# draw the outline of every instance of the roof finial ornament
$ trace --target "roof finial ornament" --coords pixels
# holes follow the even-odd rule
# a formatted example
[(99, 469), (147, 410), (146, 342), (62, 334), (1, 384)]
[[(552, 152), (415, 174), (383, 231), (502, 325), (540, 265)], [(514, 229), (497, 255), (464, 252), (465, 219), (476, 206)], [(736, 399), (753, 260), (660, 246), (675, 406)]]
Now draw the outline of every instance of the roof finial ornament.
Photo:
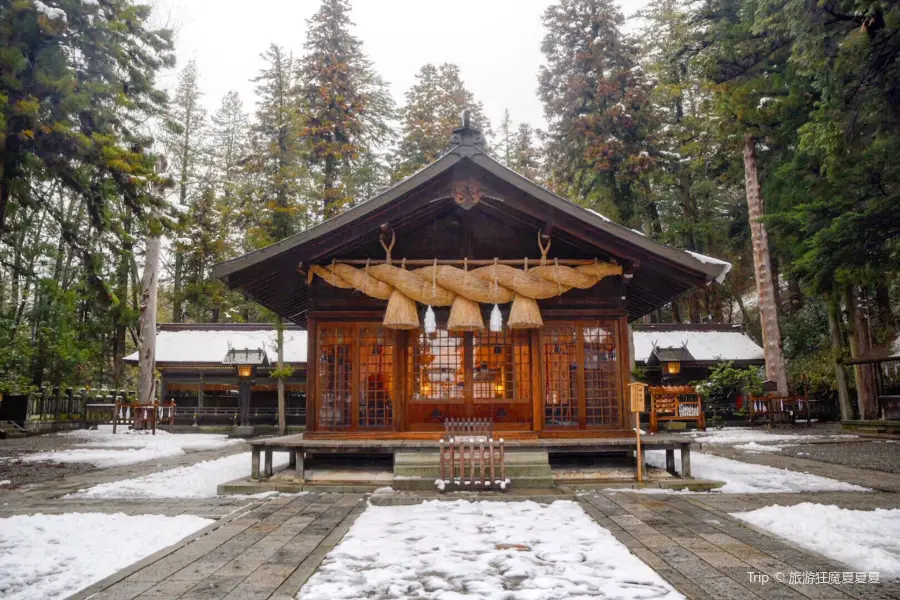
[(467, 108), (461, 112), (462, 126), (464, 128), (470, 128), (471, 126), (470, 110)]
[(475, 148), (479, 150), (483, 150), (484, 144), (484, 138), (480, 131), (473, 127), (471, 123), (471, 110), (467, 108), (461, 112), (461, 116), (462, 126), (454, 130), (450, 142), (450, 146)]

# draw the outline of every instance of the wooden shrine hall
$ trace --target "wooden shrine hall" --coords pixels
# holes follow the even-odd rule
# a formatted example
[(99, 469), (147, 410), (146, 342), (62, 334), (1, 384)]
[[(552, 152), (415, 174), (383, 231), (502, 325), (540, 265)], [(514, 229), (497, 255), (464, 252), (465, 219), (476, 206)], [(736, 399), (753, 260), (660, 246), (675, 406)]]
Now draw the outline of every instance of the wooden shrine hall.
[(449, 150), (439, 159), (393, 187), (331, 219), (273, 245), (216, 266), (215, 274), (251, 299), (308, 330), (307, 429), (302, 440), (439, 440), (448, 420), (464, 418), (490, 422), (493, 430), (508, 440), (634, 438), (626, 394), (633, 362), (628, 324), (686, 292), (725, 277), (729, 263), (666, 246), (558, 196), (509, 169), (484, 152), (482, 134), (465, 123), (453, 133)]

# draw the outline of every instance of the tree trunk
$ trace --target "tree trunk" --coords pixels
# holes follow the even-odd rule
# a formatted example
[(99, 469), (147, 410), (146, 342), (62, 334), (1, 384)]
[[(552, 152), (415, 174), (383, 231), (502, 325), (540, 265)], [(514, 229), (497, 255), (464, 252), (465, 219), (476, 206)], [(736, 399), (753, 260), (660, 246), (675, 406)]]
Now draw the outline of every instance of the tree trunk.
[(672, 323), (681, 323), (682, 319), (678, 300), (676, 300), (671, 303), (672, 311)]
[[(277, 397), (278, 419), (279, 435), (286, 435), (286, 413), (285, 390), (285, 383), (283, 375), (277, 378)], [(276, 321), (277, 337), (277, 367), (280, 372), (284, 367), (284, 328), (283, 319), (279, 316)]]
[(175, 251), (175, 259), (173, 279), (172, 319), (174, 323), (182, 323), (182, 313), (183, 309), (182, 302), (183, 259), (182, 252), (176, 248)]
[(138, 401), (142, 404), (148, 404), (153, 402), (155, 398), (155, 363), (157, 300), (160, 251), (161, 239), (151, 230), (147, 242), (144, 270), (141, 285), (141, 294), (138, 349), (139, 361)]
[[(854, 286), (844, 286), (844, 299), (847, 312), (851, 353), (853, 359), (859, 358), (869, 350), (871, 345), (863, 311), (859, 305), (860, 300)], [(858, 405), (861, 419), (877, 419), (877, 385), (872, 364), (863, 364), (854, 366), (854, 371)]]
[(761, 220), (764, 214), (764, 205), (760, 190), (754, 137), (749, 133), (745, 135), (743, 154), (745, 173), (745, 183), (750, 223), (755, 273), (759, 303), (760, 317), (767, 379), (777, 382), (778, 393), (785, 396), (788, 392), (788, 384), (779, 325), (774, 283), (770, 257), (767, 230)]
[(834, 366), (838, 396), (842, 421), (853, 420), (854, 414), (849, 393), (849, 389), (844, 365), (843, 336), (841, 328), (841, 319), (839, 301), (835, 295), (827, 296), (828, 308), (828, 319), (830, 331), (831, 345), (834, 361)]
[(877, 309), (879, 327), (880, 326), (884, 328), (893, 329), (896, 323), (891, 306), (888, 284), (884, 281), (879, 281), (875, 286), (875, 298)]
[(794, 313), (803, 308), (804, 302), (804, 296), (798, 279), (794, 277), (790, 277), (788, 280), (789, 297), (789, 308), (791, 313)]

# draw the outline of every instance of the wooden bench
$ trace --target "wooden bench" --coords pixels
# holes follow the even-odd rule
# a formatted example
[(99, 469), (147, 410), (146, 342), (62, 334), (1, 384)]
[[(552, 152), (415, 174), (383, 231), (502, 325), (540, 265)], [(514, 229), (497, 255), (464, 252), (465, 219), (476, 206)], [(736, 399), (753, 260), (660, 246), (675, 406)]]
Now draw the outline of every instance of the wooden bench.
[(497, 488), (504, 491), (508, 483), (505, 472), (504, 441), (501, 437), (496, 443), (493, 438), (493, 422), (489, 419), (446, 419), (445, 424), (445, 439), (441, 439), (439, 449), (440, 465), (439, 478), (436, 483), (438, 490), (443, 492), (448, 485), (463, 489), (469, 486), (473, 489)]
[(749, 425), (766, 424), (773, 427), (779, 424), (787, 424), (796, 425), (798, 416), (803, 416), (807, 427), (811, 427), (809, 395), (803, 395), (793, 395), (781, 396), (777, 395), (759, 396), (750, 396), (747, 413)]
[(654, 386), (649, 388), (651, 397), (650, 418), (650, 433), (657, 433), (660, 421), (696, 422), (699, 430), (703, 431), (706, 429), (701, 397), (694, 387), (688, 386)]

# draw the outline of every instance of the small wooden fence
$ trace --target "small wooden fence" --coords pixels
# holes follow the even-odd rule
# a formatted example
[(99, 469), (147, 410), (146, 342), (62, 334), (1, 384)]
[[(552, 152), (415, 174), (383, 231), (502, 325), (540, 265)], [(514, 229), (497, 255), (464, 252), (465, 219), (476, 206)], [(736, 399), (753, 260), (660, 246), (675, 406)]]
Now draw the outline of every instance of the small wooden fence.
[(650, 433), (658, 433), (659, 421), (695, 422), (699, 430), (703, 431), (706, 427), (701, 397), (694, 387), (688, 386), (655, 386), (649, 388), (651, 398), (650, 417)]
[(748, 405), (747, 415), (749, 425), (766, 424), (773, 426), (780, 424), (787, 424), (796, 425), (799, 417), (803, 418), (807, 427), (811, 427), (810, 404), (808, 394), (803, 395), (795, 395), (779, 396), (775, 395), (765, 396), (751, 396)]
[(493, 438), (493, 422), (489, 419), (446, 419), (445, 424), (446, 439), (441, 439), (439, 448), (440, 464), (439, 479), (435, 482), (439, 491), (445, 491), (448, 485), (460, 489), (487, 488), (505, 490), (509, 482), (505, 470), (504, 441), (501, 437), (496, 443)]
[(176, 403), (172, 402), (159, 404), (155, 402), (151, 404), (121, 403), (115, 402), (113, 416), (113, 433), (116, 433), (118, 425), (129, 426), (136, 430), (151, 430), (155, 434), (158, 423), (164, 422), (171, 427), (175, 424)]

